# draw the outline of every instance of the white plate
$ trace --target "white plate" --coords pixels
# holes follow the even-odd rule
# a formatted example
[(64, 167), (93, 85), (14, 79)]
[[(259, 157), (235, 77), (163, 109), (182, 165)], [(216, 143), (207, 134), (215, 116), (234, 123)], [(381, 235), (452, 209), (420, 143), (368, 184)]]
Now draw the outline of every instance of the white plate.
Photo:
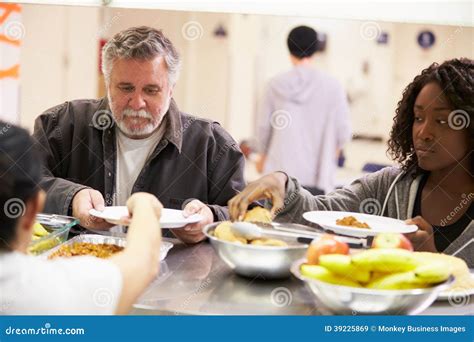
[[(186, 218), (183, 215), (183, 210), (167, 209), (163, 209), (161, 219), (160, 218), (161, 227), (170, 229), (173, 228), (179, 228), (183, 227), (188, 224), (196, 223), (202, 220), (203, 218), (201, 215), (197, 214), (192, 215)], [(111, 206), (109, 207), (105, 207), (104, 211), (100, 211), (93, 209), (89, 210), (89, 214), (103, 219), (110, 223), (120, 225), (128, 225), (127, 222), (122, 220), (123, 217), (128, 217), (129, 213), (126, 206)]]
[[(337, 234), (359, 237), (375, 236), (380, 233), (403, 233), (403, 234), (415, 232), (418, 228), (416, 225), (407, 225), (403, 221), (391, 218), (366, 214), (349, 212), (335, 211), (311, 211), (303, 214), (304, 218), (309, 221), (320, 225), (323, 229), (332, 231)], [(336, 224), (336, 220), (348, 216), (354, 216), (358, 221), (367, 223), (372, 228), (360, 228), (338, 225)]]
[[(456, 289), (449, 289), (438, 294), (437, 300), (442, 301), (448, 301), (454, 305), (461, 302), (465, 303), (465, 302), (469, 303), (468, 298), (470, 296), (474, 296), (474, 288), (468, 289), (458, 289), (454, 288)], [(471, 269), (471, 276), (474, 281), (474, 270)]]

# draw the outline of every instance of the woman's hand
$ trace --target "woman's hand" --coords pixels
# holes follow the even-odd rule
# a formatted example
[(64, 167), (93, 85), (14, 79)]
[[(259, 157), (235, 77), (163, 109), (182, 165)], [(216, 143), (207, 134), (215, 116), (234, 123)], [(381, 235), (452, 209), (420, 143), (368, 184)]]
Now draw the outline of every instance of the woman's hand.
[(417, 225), (419, 229), (415, 233), (404, 234), (411, 242), (413, 246), (415, 251), (438, 252), (435, 245), (433, 227), (424, 218), (420, 216), (416, 216), (415, 218), (409, 219), (404, 222), (408, 224), (413, 224)]
[(271, 201), (273, 205), (271, 211), (274, 216), (276, 212), (284, 206), (285, 187), (288, 177), (283, 172), (274, 172), (263, 177), (251, 183), (240, 193), (232, 198), (228, 203), (230, 216), (231, 220), (242, 220), (246, 212), (248, 207), (252, 202), (264, 199), (272, 200)]
[(137, 207), (145, 206), (146, 207), (151, 206), (152, 209), (156, 217), (156, 219), (160, 220), (163, 207), (160, 201), (153, 195), (149, 193), (142, 192), (138, 192), (131, 195), (127, 201), (127, 207), (132, 218), (133, 214)]

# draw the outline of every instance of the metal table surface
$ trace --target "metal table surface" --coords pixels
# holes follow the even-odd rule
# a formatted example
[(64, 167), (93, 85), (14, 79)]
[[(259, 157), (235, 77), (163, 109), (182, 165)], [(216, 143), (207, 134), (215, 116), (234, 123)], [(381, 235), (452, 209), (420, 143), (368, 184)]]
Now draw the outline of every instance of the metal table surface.
[[(316, 302), (313, 296), (301, 281), (293, 277), (281, 280), (272, 280), (244, 278), (233, 273), (231, 269), (218, 257), (209, 243), (205, 242), (192, 246), (187, 246), (174, 239), (167, 239), (175, 244), (166, 258), (161, 264), (160, 273), (139, 300), (132, 312), (135, 315), (287, 315), (318, 315), (331, 314)], [(474, 315), (474, 300), (472, 296), (461, 303), (450, 303), (446, 301), (436, 301), (420, 315)]]

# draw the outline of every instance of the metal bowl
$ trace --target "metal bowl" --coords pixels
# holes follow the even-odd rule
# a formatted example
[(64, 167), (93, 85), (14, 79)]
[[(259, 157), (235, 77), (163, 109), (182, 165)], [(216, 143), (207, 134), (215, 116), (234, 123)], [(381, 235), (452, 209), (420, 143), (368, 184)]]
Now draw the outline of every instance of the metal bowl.
[(211, 244), (221, 259), (237, 274), (248, 277), (279, 278), (286, 278), (291, 275), (290, 268), (294, 261), (301, 258), (305, 255), (308, 245), (299, 243), (295, 239), (278, 237), (290, 245), (287, 247), (282, 247), (246, 245), (220, 240), (213, 236), (213, 231), (221, 222), (216, 222), (204, 227), (203, 232), (209, 239)]
[(420, 289), (398, 290), (376, 290), (372, 289), (351, 287), (332, 284), (303, 276), (300, 271), (301, 265), (306, 262), (305, 258), (294, 262), (291, 269), (293, 275), (304, 282), (320, 303), (324, 305), (327, 309), (336, 314), (349, 315), (359, 314), (364, 315), (411, 315), (420, 313), (430, 306), (436, 299), (439, 293), (449, 288), (454, 280), (453, 275), (446, 281), (430, 288)]

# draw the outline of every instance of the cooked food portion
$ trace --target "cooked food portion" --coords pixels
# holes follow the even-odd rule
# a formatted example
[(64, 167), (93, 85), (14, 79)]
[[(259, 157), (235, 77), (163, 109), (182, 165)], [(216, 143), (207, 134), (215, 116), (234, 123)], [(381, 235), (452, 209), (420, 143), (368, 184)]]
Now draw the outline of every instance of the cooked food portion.
[(243, 244), (247, 244), (247, 240), (234, 234), (231, 227), (232, 223), (231, 221), (225, 221), (218, 225), (214, 231), (214, 236), (219, 239), (225, 241), (234, 242)]
[(341, 219), (337, 219), (336, 222), (337, 225), (347, 226), (359, 228), (370, 228), (370, 226), (366, 223), (358, 221), (355, 217), (351, 216), (346, 216)]
[(288, 246), (287, 243), (281, 240), (268, 238), (258, 238), (260, 239), (249, 240), (250, 244), (254, 245), (267, 246), (271, 246), (284, 247)]
[[(224, 221), (218, 225), (214, 231), (214, 236), (219, 239), (225, 241), (233, 242), (243, 244), (250, 244), (254, 245), (263, 246), (284, 247), (289, 245), (281, 240), (270, 238), (258, 238), (249, 240), (244, 237), (237, 234), (233, 231), (232, 226), (232, 222), (228, 221)], [(270, 223), (272, 222), (270, 210), (259, 207), (255, 207), (247, 212), (244, 218), (243, 222), (266, 223)]]
[(56, 251), (49, 256), (48, 259), (52, 259), (60, 257), (67, 257), (82, 256), (86, 255), (93, 256), (100, 258), (107, 258), (121, 251), (125, 248), (112, 244), (97, 244), (81, 242), (82, 243), (75, 243), (71, 245), (65, 245), (61, 247)]
[(243, 221), (249, 222), (270, 223), (272, 222), (271, 214), (269, 210), (261, 207), (256, 207), (246, 212)]
[(254, 245), (280, 247), (288, 246), (287, 243), (281, 240), (269, 238), (260, 238), (256, 239), (248, 240), (234, 233), (231, 226), (232, 222), (228, 221), (224, 221), (218, 225), (214, 231), (214, 236), (219, 239), (224, 241), (233, 242), (241, 244), (250, 244)]

